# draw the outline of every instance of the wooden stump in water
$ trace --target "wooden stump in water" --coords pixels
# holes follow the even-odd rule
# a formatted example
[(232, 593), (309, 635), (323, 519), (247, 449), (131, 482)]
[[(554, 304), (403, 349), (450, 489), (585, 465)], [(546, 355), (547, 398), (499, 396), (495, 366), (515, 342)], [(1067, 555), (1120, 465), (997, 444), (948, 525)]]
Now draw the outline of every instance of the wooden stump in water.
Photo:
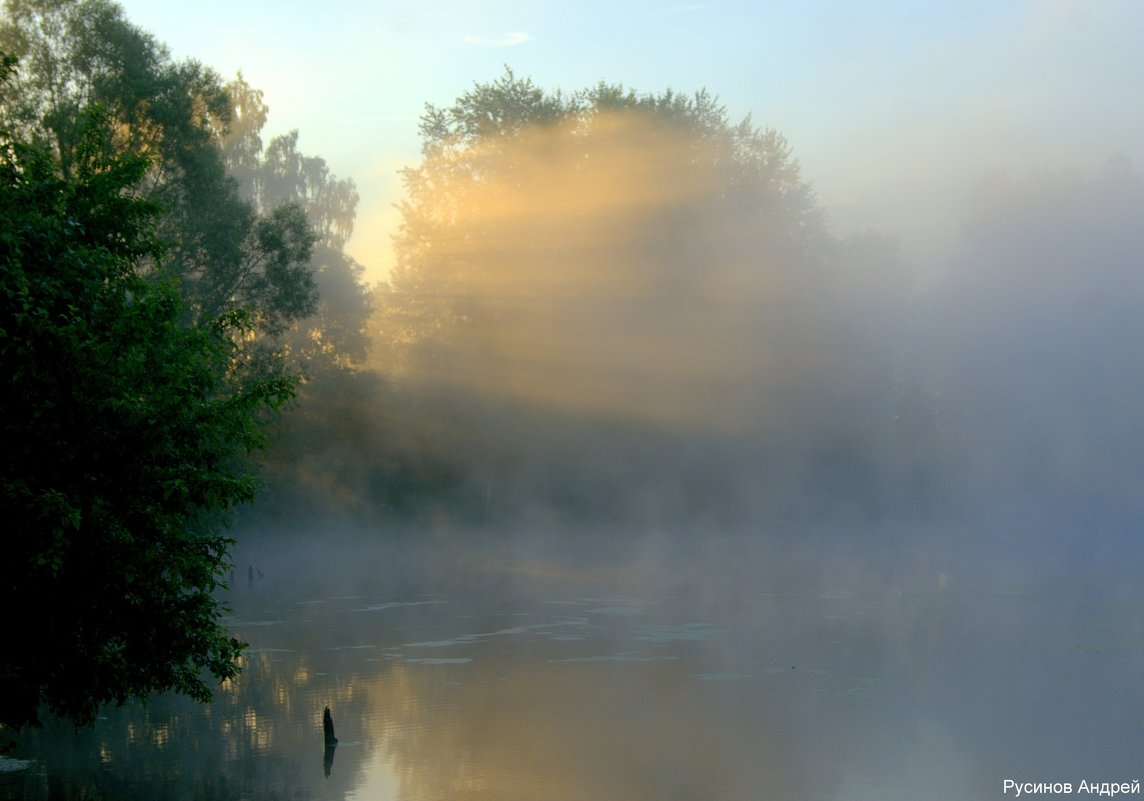
[(332, 746), (336, 745), (338, 741), (334, 733), (334, 727), (330, 710), (328, 706), (324, 708), (323, 721), (324, 740), (326, 746)]

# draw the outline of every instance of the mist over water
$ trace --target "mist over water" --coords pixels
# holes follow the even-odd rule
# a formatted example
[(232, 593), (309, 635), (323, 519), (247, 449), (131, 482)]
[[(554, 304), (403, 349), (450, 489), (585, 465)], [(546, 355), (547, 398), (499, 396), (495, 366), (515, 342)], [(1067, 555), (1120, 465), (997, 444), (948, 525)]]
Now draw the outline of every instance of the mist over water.
[[(1128, 159), (1113, 156), (1096, 175), (1070, 171), (974, 175), (956, 250), (940, 265), (908, 265), (889, 231), (838, 239), (798, 182), (788, 170), (771, 206), (742, 200), (719, 143), (659, 133), (638, 115), (600, 116), (598, 139), (578, 130), (528, 129), (476, 153), (481, 175), (460, 204), (431, 197), (417, 211), (452, 209), (433, 224), (435, 259), (416, 249), (379, 300), (377, 409), (351, 418), (360, 450), (344, 452), (333, 473), (373, 520), (413, 520), (429, 564), (448, 565), (443, 599), (471, 580), (472, 595), (519, 619), (522, 629), (449, 625), (401, 650), (410, 665), (443, 667), (462, 690), (450, 700), (461, 711), (480, 797), (586, 797), (657, 792), (670, 797), (866, 798), (979, 798), (1001, 796), (1002, 781), (1124, 781), (1143, 743), (1134, 680), (1143, 659), (1137, 571), (1141, 517), (1141, 327), (1134, 309), (1142, 287), (1144, 182)], [(370, 491), (399, 474), (400, 492)], [(465, 780), (433, 774), (445, 793)]]
[(1144, 189), (1138, 169), (1118, 156), (1101, 173), (970, 174), (958, 248), (942, 265), (907, 264), (890, 231), (837, 238), (784, 140), (771, 132), (724, 138), (634, 112), (601, 112), (570, 124), (527, 125), (461, 148), (448, 142), (408, 176), (397, 271), (375, 301), (373, 377), (310, 388), (297, 417), (282, 421), (287, 458), (271, 458), (267, 469), (293, 491), (272, 496), (241, 532), (238, 560), (258, 564), (289, 597), (344, 600), (336, 637), (340, 662), (338, 716), (372, 752), (340, 751), (335, 769), (359, 778), (347, 796), (429, 798), (463, 792), (474, 798), (998, 798), (1003, 781), (1130, 779), (1143, 741), (1134, 679), (1142, 665), (1140, 595), (1135, 578), (1141, 517), (1141, 280)]
[[(477, 799), (678, 797), (814, 799), (1001, 798), (1002, 780), (1128, 780), (1139, 751), (1140, 697), (1131, 692), (1141, 664), (1141, 592), (1135, 583), (1109, 573), (1060, 575), (920, 551), (834, 543), (743, 546), (745, 540), (697, 533), (693, 547), (613, 540), (593, 553), (520, 539), (445, 536), (402, 543), (369, 529), (280, 528), (247, 535), (237, 551), (231, 628), (250, 644), (242, 677), (226, 686), (207, 710), (171, 698), (108, 713), (89, 734), (48, 730), (38, 736), (51, 780), (85, 788), (95, 797), (148, 798), (211, 796), (383, 799), (426, 799), (454, 795)], [(323, 759), (320, 714), (331, 706), (340, 745)], [(29, 778), (24, 798), (50, 797)]]
[[(1137, 582), (1144, 474), (1144, 317), (1144, 179), (1127, 158), (1112, 156), (1102, 173), (973, 174), (956, 250), (940, 265), (908, 264), (890, 230), (837, 237), (788, 145), (776, 132), (687, 125), (628, 110), (598, 112), (439, 148), (408, 172), (396, 272), (374, 298), (370, 368), (311, 376), (297, 408), (273, 425), (264, 499), (239, 519), (230, 626), (251, 644), (244, 673), (204, 712), (171, 700), (112, 713), (87, 740), (58, 737), (59, 765), (97, 751), (118, 767), (142, 755), (122, 780), (127, 797), (160, 797), (155, 787), (190, 787), (209, 796), (408, 799), (617, 798), (936, 799), (1001, 797), (1001, 781), (1131, 781), (1144, 743), (1138, 677), (1144, 662), (1144, 599)], [(316, 720), (331, 705), (341, 743), (322, 776)], [(24, 797), (54, 797), (36, 785)]]
[[(565, 123), (527, 125), (462, 146), (448, 145), (408, 172), (397, 271), (375, 299), (371, 380), (311, 387), (312, 406), (283, 424), (295, 454), (271, 467), (291, 470), (299, 498), (323, 510), (465, 528), (573, 528), (573, 541), (601, 532), (716, 530), (746, 532), (750, 542), (808, 536), (862, 540), (887, 530), (909, 542), (1032, 553), (1117, 561), (1139, 519), (1139, 328), (1131, 305), (1140, 292), (1142, 186), (1138, 169), (1119, 155), (1100, 173), (965, 174), (970, 203), (960, 213), (961, 242), (939, 266), (906, 263), (890, 230), (837, 238), (784, 139), (769, 130), (738, 137), (630, 111), (602, 111)], [(335, 406), (337, 424), (320, 419)]]

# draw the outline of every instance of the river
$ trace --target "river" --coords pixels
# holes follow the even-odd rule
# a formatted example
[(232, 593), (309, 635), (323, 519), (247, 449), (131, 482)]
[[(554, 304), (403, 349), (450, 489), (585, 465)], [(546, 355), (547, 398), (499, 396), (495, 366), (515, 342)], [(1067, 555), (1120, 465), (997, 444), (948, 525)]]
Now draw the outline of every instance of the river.
[[(204, 707), (168, 695), (105, 712), (90, 731), (55, 722), (25, 734), (1, 765), (0, 797), (26, 799), (318, 799), (523, 801), (725, 799), (925, 801), (1014, 797), (1012, 782), (1114, 782), (1138, 780), (1144, 745), (1144, 595), (1134, 583), (1094, 571), (1066, 573), (917, 552), (911, 555), (814, 548), (749, 553), (736, 547), (600, 548), (587, 555), (463, 539), (417, 547), (315, 531), (279, 542), (266, 535), (238, 548), (228, 624), (248, 644), (243, 673)], [(324, 749), (321, 720), (330, 707), (339, 744)]]

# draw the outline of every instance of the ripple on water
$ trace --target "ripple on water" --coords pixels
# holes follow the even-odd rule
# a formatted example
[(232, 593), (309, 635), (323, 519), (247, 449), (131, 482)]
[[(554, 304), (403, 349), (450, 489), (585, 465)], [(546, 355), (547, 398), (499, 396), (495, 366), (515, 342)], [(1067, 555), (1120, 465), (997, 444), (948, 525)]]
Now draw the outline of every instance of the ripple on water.
[(554, 664), (563, 663), (608, 662), (659, 662), (674, 661), (679, 658), (674, 655), (647, 655), (636, 652), (625, 652), (617, 654), (572, 657), (561, 659), (550, 659), (549, 662)]
[(716, 673), (704, 673), (692, 674), (692, 678), (702, 681), (736, 681), (754, 678), (751, 675), (728, 672), (718, 672)]
[(636, 640), (660, 643), (682, 641), (700, 641), (705, 640), (712, 636), (726, 633), (725, 631), (709, 624), (703, 623), (688, 623), (681, 625), (654, 625), (641, 627), (632, 637)]
[(394, 601), (368, 605), (363, 607), (351, 609), (350, 612), (368, 612), (383, 611), (392, 609), (445, 604), (449, 602), (445, 600), (425, 600), (421, 601)]

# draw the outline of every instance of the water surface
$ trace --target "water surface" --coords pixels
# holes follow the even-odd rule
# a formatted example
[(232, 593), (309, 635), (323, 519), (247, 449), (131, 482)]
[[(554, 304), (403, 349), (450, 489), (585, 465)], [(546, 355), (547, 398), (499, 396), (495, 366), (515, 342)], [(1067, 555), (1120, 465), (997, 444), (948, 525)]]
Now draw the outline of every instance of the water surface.
[[(1066, 575), (938, 558), (803, 554), (796, 560), (728, 553), (708, 562), (691, 552), (665, 552), (652, 559), (627, 554), (576, 560), (509, 549), (454, 548), (412, 558), (394, 546), (354, 542), (303, 558), (265, 542), (239, 550), (229, 626), (249, 644), (243, 673), (204, 708), (169, 696), (107, 712), (90, 732), (55, 723), (25, 736), (0, 773), (0, 787), (8, 798), (169, 799), (498, 799), (829, 799), (833, 801), (1002, 798), (1002, 781), (1119, 781), (1136, 779), (1144, 746), (1144, 709), (1137, 683), (1144, 663), (1144, 596), (1131, 583), (1092, 573)], [(332, 709), (339, 745), (324, 750), (320, 716), (325, 705)]]

